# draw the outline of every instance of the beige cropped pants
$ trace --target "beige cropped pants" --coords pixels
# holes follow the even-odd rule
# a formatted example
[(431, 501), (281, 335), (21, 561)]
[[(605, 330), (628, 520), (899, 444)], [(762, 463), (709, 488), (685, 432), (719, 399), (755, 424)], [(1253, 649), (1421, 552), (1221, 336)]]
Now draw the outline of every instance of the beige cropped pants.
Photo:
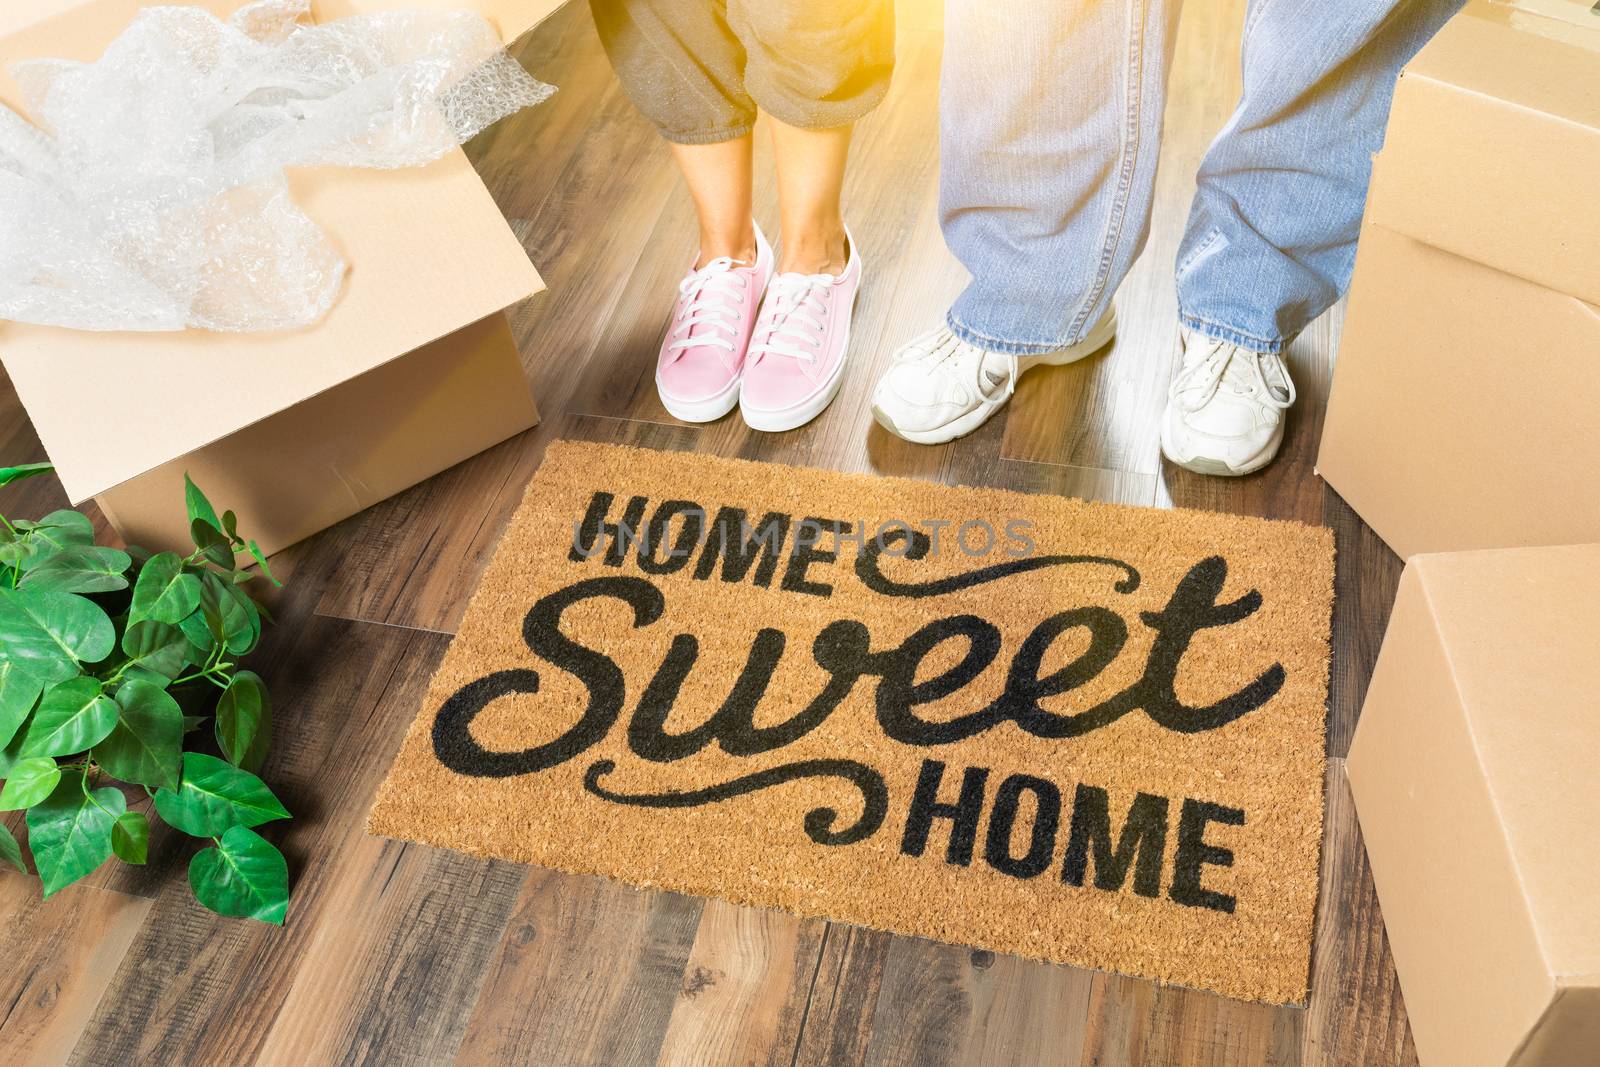
[(893, 0), (590, 0), (601, 41), (628, 96), (669, 142), (703, 144), (733, 139), (749, 133), (759, 108), (785, 124), (803, 128), (829, 128), (853, 123), (878, 104), (887, 90), (894, 61)]

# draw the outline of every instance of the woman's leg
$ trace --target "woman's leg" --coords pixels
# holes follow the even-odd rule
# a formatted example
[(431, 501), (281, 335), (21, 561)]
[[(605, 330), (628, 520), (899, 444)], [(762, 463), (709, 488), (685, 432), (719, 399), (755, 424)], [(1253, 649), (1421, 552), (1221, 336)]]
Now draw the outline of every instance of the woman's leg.
[(844, 382), (853, 307), (863, 274), (861, 257), (849, 245), (841, 215), (840, 200), (853, 123), (877, 105), (887, 91), (894, 53), (893, 0), (729, 0), (729, 22), (747, 51), (746, 80), (752, 97), (771, 120), (781, 218), (781, 259), (753, 332), (740, 395), (740, 410), (747, 424), (760, 431), (795, 429), (823, 412)]
[(758, 252), (752, 215), (752, 134), (746, 133), (734, 139), (706, 144), (672, 143), (673, 154), (694, 202), (699, 222), (700, 254), (694, 266), (698, 270), (718, 257), (726, 257), (742, 263), (753, 263)]
[(729, 0), (728, 23), (747, 51), (746, 78), (749, 94), (769, 116), (775, 156), (781, 227), (780, 273), (842, 274), (848, 258), (840, 200), (853, 123), (874, 108), (887, 92), (894, 61), (893, 0)]
[(696, 207), (701, 242), (699, 257), (677, 287), (676, 300), (658, 351), (655, 377), (659, 397), (669, 413), (685, 421), (704, 422), (722, 417), (739, 403), (741, 377), (752, 330), (773, 269), (772, 251), (752, 222), (752, 130), (757, 108), (745, 89), (746, 50), (727, 22), (725, 5), (713, 0), (591, 0), (597, 31), (626, 93), (669, 143)]
[(844, 271), (848, 258), (847, 244), (841, 210), (841, 194), (852, 129), (850, 125), (819, 129), (800, 128), (773, 119), (771, 123), (777, 175), (781, 237), (778, 271), (837, 275)]
[(757, 108), (743, 84), (747, 53), (727, 19), (724, 5), (698, 0), (590, 0), (598, 34), (623, 87), (640, 112), (653, 123), (670, 145), (693, 199), (700, 224), (701, 250), (696, 269), (722, 256), (751, 264), (757, 253), (751, 210), (752, 135)]

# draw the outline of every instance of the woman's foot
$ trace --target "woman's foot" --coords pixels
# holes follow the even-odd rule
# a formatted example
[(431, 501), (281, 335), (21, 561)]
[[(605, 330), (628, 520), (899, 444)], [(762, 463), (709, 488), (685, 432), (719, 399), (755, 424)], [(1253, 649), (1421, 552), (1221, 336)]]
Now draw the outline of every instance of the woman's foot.
[(762, 299), (774, 272), (774, 254), (759, 227), (755, 227), (755, 259), (749, 263), (726, 257), (713, 258), (702, 267), (691, 270), (680, 283), (678, 300), (659, 354), (655, 380), (663, 407), (676, 418), (690, 422), (709, 422), (724, 416), (739, 403), (742, 374)]
[(853, 306), (861, 282), (862, 264), (853, 240), (848, 234), (844, 268), (837, 273), (779, 273), (772, 281), (755, 327), (740, 389), (739, 404), (744, 421), (753, 429), (774, 432), (800, 427), (824, 410), (838, 392), (846, 363)]

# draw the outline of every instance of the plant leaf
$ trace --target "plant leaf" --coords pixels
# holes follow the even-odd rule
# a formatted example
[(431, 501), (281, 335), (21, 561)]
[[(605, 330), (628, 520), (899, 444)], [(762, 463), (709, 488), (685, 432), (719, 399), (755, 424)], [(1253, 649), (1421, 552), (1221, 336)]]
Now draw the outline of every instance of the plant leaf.
[(38, 677), (28, 673), (10, 659), (2, 659), (0, 663), (0, 749), (9, 744), (33, 708), (44, 686)]
[(14, 534), (11, 529), (0, 526), (0, 563), (12, 568), (18, 568), (23, 558), (31, 552), (29, 534)]
[(142, 812), (128, 811), (118, 817), (112, 825), (112, 846), (114, 854), (125, 862), (134, 865), (143, 865), (147, 862), (149, 829), (148, 819)]
[(59, 782), (61, 774), (54, 759), (43, 757), (20, 759), (10, 768), (3, 787), (0, 791), (0, 811), (22, 810), (33, 806), (49, 796)]
[(0, 750), (0, 778), (5, 778), (20, 759), (20, 751), (25, 731), (20, 731), (7, 746)]
[(140, 571), (135, 586), (129, 614), (130, 626), (145, 619), (176, 625), (192, 613), (200, 602), (201, 584), (197, 576), (184, 572), (181, 558), (174, 552), (163, 552), (151, 557)]
[(60, 683), (46, 690), (23, 738), (20, 754), (25, 757), (68, 755), (89, 749), (109, 735), (118, 722), (118, 705), (103, 693), (101, 685), (96, 679), (81, 676)]
[(242, 826), (234, 826), (222, 835), (219, 847), (205, 849), (195, 855), (189, 867), (189, 881), (196, 898), (201, 904), (221, 915), (252, 918), (279, 925), (284, 922), (288, 899), (287, 863), (281, 853), (257, 833)]
[(44, 474), (54, 470), (53, 465), (47, 462), (40, 462), (0, 468), (0, 487), (27, 478)]
[(219, 605), (214, 596), (208, 600), (204, 592), (204, 583), (202, 583), (202, 598), (199, 607), (179, 624), (181, 630), (191, 644), (202, 657), (208, 656), (214, 647), (225, 638)]
[(216, 583), (216, 596), (220, 606), (228, 651), (237, 656), (242, 656), (254, 649), (259, 642), (262, 626), (261, 617), (254, 601), (247, 593), (236, 585), (213, 575), (207, 575), (209, 580)]
[(265, 757), (270, 740), (270, 703), (264, 683), (253, 671), (241, 670), (235, 674), (217, 704), (215, 730), (219, 747), (230, 763), (252, 772), (258, 771)]
[(188, 660), (191, 646), (179, 627), (152, 620), (144, 620), (130, 625), (122, 639), (122, 650), (130, 659), (131, 669), (151, 672), (169, 681), (178, 678)]
[(106, 613), (94, 603), (78, 595), (67, 593), (0, 589), (0, 648), (4, 648), (6, 658), (24, 672), (34, 675), (45, 684), (73, 678), (80, 673), (80, 662), (95, 663), (105, 658), (115, 649), (115, 628)]
[(199, 729), (204, 724), (205, 716), (197, 715), (184, 715), (183, 719), (185, 735)]
[[(52, 552), (70, 546), (92, 547), (94, 543), (93, 523), (84, 515), (71, 509), (62, 509), (51, 513), (36, 521), (18, 520), (14, 523), (17, 529), (31, 532), (31, 539), (48, 551)], [(40, 558), (36, 548), (34, 559)]]
[(74, 769), (62, 773), (60, 781), (51, 795), (27, 811), (26, 821), (29, 831), (29, 847), (40, 875), (46, 898), (91, 872), (112, 855), (111, 828), (116, 818), (126, 811), (126, 803), (120, 791), (109, 787), (94, 790), (92, 800), (85, 793), (81, 773)]
[(221, 518), (223, 531), (233, 543), (238, 544), (242, 543), (237, 532), (237, 518), (233, 510), (225, 510)]
[(131, 564), (129, 554), (113, 548), (73, 545), (58, 550), (32, 565), (23, 576), (21, 587), (31, 591), (49, 591), (71, 593), (95, 593), (115, 591), (127, 588), (128, 581), (124, 574)]
[(249, 540), (248, 545), (249, 552), (261, 569), (262, 574), (277, 587), (282, 588), (282, 582), (275, 578), (270, 569), (265, 555), (254, 540)]
[[(189, 476), (185, 473), (185, 497), (188, 517), (192, 523), (196, 520), (202, 520), (220, 535), (223, 527), (213, 506), (203, 493), (195, 484)], [(197, 543), (197, 547), (203, 547)]]
[(225, 570), (231, 571), (234, 567), (234, 552), (231, 544), (224, 535), (203, 519), (196, 518), (191, 524), (191, 538), (202, 552), (205, 559)]
[(289, 817), (289, 813), (258, 777), (209, 755), (187, 751), (183, 753), (181, 782), (177, 791), (164, 787), (156, 793), (155, 807), (162, 819), (183, 832), (199, 837), (214, 837), (233, 826), (253, 826), (277, 819)]
[(254, 647), (260, 632), (259, 616), (252, 612), (253, 604), (247, 596), (213, 572), (207, 572), (202, 579), (202, 595), (199, 609), (180, 624), (189, 641), (204, 653), (208, 653), (218, 643), (224, 644), (231, 653), (242, 654)]
[(160, 788), (178, 788), (182, 761), (183, 714), (176, 701), (160, 686), (141, 680), (124, 683), (115, 696), (121, 711), (114, 728), (94, 749), (94, 759), (111, 775), (122, 780)]
[(8, 862), (25, 875), (29, 872), (22, 858), (21, 848), (15, 837), (10, 830), (4, 823), (0, 823), (0, 858)]

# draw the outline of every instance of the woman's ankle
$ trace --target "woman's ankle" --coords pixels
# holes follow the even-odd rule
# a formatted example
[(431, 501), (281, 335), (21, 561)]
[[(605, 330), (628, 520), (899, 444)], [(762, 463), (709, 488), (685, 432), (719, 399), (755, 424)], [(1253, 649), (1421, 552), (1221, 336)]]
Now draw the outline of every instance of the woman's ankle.
[(811, 225), (785, 227), (782, 233), (778, 271), (811, 274), (841, 274), (848, 263), (850, 245), (842, 222), (836, 221)]
[(757, 257), (757, 245), (753, 223), (748, 223), (742, 231), (731, 229), (720, 232), (701, 230), (699, 256), (693, 268), (699, 270), (717, 258), (729, 258), (741, 263), (754, 263)]

